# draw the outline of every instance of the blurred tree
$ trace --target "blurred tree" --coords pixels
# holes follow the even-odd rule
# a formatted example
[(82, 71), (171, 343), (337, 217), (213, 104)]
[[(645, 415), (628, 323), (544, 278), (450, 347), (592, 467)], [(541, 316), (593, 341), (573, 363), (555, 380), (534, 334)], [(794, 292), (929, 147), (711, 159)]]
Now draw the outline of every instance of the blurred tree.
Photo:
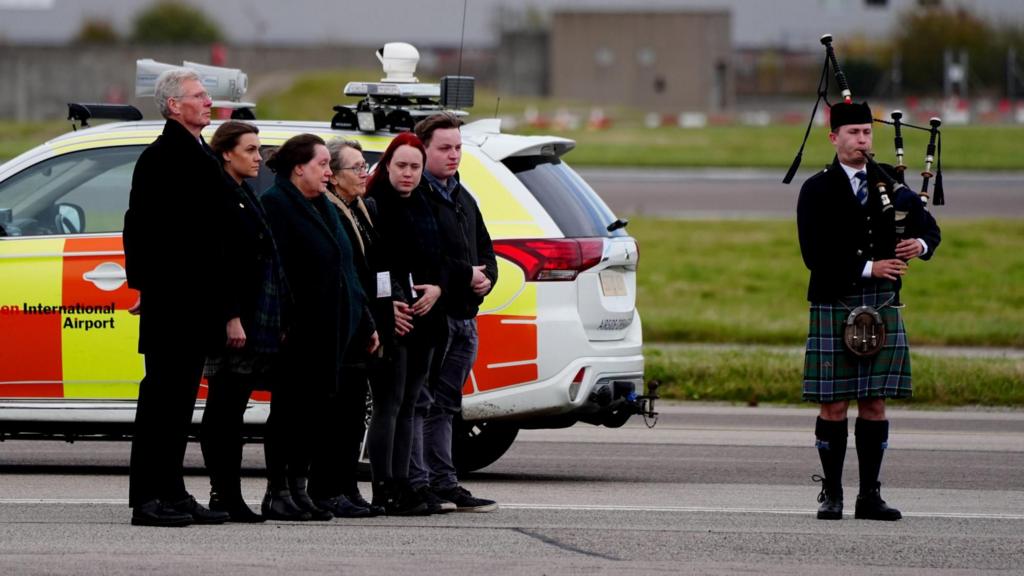
[(78, 44), (113, 44), (120, 41), (120, 36), (109, 21), (99, 18), (87, 18), (82, 24), (73, 41)]
[(134, 26), (133, 40), (142, 43), (208, 43), (220, 41), (223, 36), (217, 24), (211, 20), (199, 9), (185, 4), (168, 1), (161, 1), (142, 11), (135, 19)]
[(1006, 44), (997, 41), (1000, 36), (989, 23), (975, 16), (964, 7), (951, 8), (940, 7), (927, 9), (917, 9), (904, 15), (894, 43), (895, 52), (902, 57), (903, 92), (910, 94), (927, 95), (941, 94), (943, 89), (944, 57), (945, 50), (952, 50), (954, 54), (965, 51), (969, 59), (968, 70), (968, 81), (972, 94), (976, 91), (990, 91), (1004, 84)]

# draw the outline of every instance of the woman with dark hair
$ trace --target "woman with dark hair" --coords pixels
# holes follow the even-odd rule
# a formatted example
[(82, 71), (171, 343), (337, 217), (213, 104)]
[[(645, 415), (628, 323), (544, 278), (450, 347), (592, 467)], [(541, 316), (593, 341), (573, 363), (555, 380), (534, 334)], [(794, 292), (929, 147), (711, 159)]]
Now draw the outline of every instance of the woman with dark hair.
[(328, 448), (321, 444), (326, 423), (331, 416), (326, 409), (330, 397), (338, 392), (338, 377), (344, 352), (350, 341), (358, 347), (371, 340), (372, 321), (365, 312), (365, 297), (353, 268), (352, 249), (337, 214), (324, 195), (331, 174), (329, 153), (322, 138), (311, 134), (300, 134), (287, 140), (266, 163), (276, 173), (275, 182), (262, 197), (294, 304), (289, 316), (289, 329), (282, 350), (281, 362), (273, 380), (271, 406), (265, 446), (269, 487), (262, 503), (262, 513), (269, 518), (285, 520), (330, 520), (334, 514), (315, 505), (307, 493), (308, 475), (314, 452)]
[(209, 144), (222, 164), (224, 180), (223, 209), (224, 267), (222, 277), (225, 283), (223, 298), (227, 315), (226, 344), (219, 353), (207, 357), (204, 372), (209, 386), (202, 422), (200, 438), (204, 461), (211, 477), (210, 508), (228, 513), (232, 522), (262, 522), (265, 518), (252, 512), (243, 499), (240, 486), (243, 416), (251, 394), (255, 389), (267, 389), (266, 380), (269, 369), (280, 348), (283, 332), (283, 316), (286, 294), (280, 262), (263, 206), (244, 179), (256, 177), (261, 161), (258, 127), (244, 122), (227, 121), (218, 128)]
[(394, 341), (386, 371), (370, 380), (374, 400), (368, 440), (373, 483), (373, 503), (384, 507), (389, 515), (427, 514), (440, 511), (411, 489), (407, 481), (413, 436), (413, 409), (428, 376), (436, 342), (444, 342), (445, 332), (444, 318), (435, 306), (446, 284), (443, 271), (440, 234), (431, 210), (419, 187), (425, 159), (425, 148), (413, 133), (403, 133), (394, 138), (382, 156), (368, 186), (371, 209), (381, 241), (383, 255), (388, 263), (394, 314)]
[[(372, 505), (363, 498), (358, 487), (358, 465), (361, 445), (364, 438), (369, 374), (378, 367), (381, 350), (374, 354), (358, 346), (351, 346), (346, 350), (340, 380), (339, 393), (331, 399), (330, 413), (336, 416), (329, 426), (328, 438), (338, 449), (317, 454), (312, 463), (308, 491), (317, 505), (333, 512), (335, 516), (348, 518), (374, 516), (385, 513), (382, 507)], [(355, 268), (362, 285), (383, 348), (390, 354), (393, 320), (390, 291), (377, 290), (377, 277), (389, 273), (381, 255), (380, 239), (362, 198), (366, 193), (368, 166), (358, 141), (336, 138), (327, 142), (330, 159), (331, 174), (326, 197), (337, 210), (342, 224), (352, 246)]]

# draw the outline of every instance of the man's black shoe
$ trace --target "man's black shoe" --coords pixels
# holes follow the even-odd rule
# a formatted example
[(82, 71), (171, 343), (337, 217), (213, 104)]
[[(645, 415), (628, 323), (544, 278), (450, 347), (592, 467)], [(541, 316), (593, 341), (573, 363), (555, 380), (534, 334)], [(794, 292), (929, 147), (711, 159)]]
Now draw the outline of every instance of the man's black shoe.
[(371, 513), (371, 516), (379, 516), (385, 513), (384, 507), (370, 503), (365, 500), (357, 489), (354, 491), (343, 495), (348, 499), (348, 501), (356, 506), (368, 509)]
[(181, 513), (190, 514), (194, 523), (199, 524), (221, 524), (229, 520), (229, 516), (228, 512), (210, 510), (198, 503), (193, 496), (190, 495), (180, 501), (169, 504), (169, 508)]
[(896, 521), (901, 519), (902, 515), (900, 511), (894, 508), (889, 507), (881, 497), (879, 489), (877, 488), (866, 494), (860, 494), (857, 498), (855, 508), (855, 519), (862, 519), (888, 521)]
[(425, 502), (427, 503), (431, 514), (445, 513), (456, 511), (457, 507), (453, 502), (438, 496), (429, 486), (424, 486), (416, 490), (417, 495)]
[(498, 509), (498, 504), (492, 500), (474, 497), (469, 491), (457, 485), (447, 489), (432, 489), (433, 493), (441, 499), (446, 500), (455, 504), (457, 512), (490, 512)]
[(373, 515), (368, 507), (357, 506), (342, 495), (327, 499), (313, 501), (316, 506), (333, 514), (334, 518), (365, 518)]
[(152, 500), (140, 505), (134, 507), (132, 513), (131, 524), (141, 526), (174, 527), (182, 527), (187, 526), (193, 523), (193, 517), (189, 514), (176, 511), (166, 506), (159, 500)]
[(213, 492), (210, 499), (209, 506), (210, 510), (225, 512), (229, 514), (229, 521), (236, 523), (263, 523), (266, 519), (262, 516), (257, 514), (251, 510), (240, 495), (226, 496)]
[(817, 519), (828, 520), (841, 520), (843, 513), (843, 493), (842, 488), (830, 488), (827, 484), (826, 479), (818, 475), (811, 476), (813, 481), (821, 481), (822, 487), (817, 499), (820, 504), (817, 514)]

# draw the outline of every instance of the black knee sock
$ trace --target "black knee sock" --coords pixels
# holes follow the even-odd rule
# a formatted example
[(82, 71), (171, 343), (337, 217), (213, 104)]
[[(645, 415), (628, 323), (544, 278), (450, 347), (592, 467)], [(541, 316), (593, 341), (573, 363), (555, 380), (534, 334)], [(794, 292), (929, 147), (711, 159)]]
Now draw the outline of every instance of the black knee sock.
[(842, 474), (847, 446), (848, 428), (848, 423), (847, 419), (836, 421), (825, 420), (818, 416), (816, 423), (815, 433), (817, 440), (816, 444), (821, 462), (824, 475), (826, 479), (826, 486), (830, 489), (841, 493), (842, 483)]
[(859, 465), (860, 487), (860, 494), (867, 494), (879, 488), (878, 479), (884, 452), (887, 446), (889, 424), (887, 420), (868, 420), (857, 418), (855, 428), (857, 453)]

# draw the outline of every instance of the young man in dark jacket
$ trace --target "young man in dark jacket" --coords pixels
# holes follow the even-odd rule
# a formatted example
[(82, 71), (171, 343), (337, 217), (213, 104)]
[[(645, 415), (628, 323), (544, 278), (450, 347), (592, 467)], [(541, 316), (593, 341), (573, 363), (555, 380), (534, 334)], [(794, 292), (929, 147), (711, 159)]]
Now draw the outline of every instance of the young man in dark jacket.
[(204, 508), (184, 488), (182, 464), (206, 353), (224, 348), (229, 317), (223, 306), (222, 284), (220, 280), (222, 244), (218, 231), (223, 181), (220, 166), (201, 137), (201, 130), (210, 123), (211, 99), (195, 71), (179, 69), (162, 73), (155, 86), (155, 96), (162, 115), (167, 119), (162, 135), (142, 153), (135, 167), (123, 235), (128, 286), (140, 292), (140, 301), (131, 311), (140, 314), (139, 352), (145, 355), (145, 376), (140, 383), (130, 464), (129, 504), (133, 509), (132, 524), (164, 526), (225, 522), (229, 514)]
[(410, 484), (442, 510), (488, 512), (498, 508), (494, 501), (475, 497), (459, 485), (452, 459), (453, 418), (461, 411), (462, 389), (476, 358), (478, 343), (476, 317), (480, 305), (497, 280), (497, 264), (491, 240), (476, 202), (460, 183), (457, 172), (461, 159), (462, 145), (460, 127), (463, 123), (455, 114), (440, 113), (419, 121), (414, 130), (426, 148), (426, 161), (422, 184), (440, 230), (444, 249), (448, 288), (441, 296), (447, 318), (448, 336), (446, 347), (439, 348), (434, 370), (417, 406), (414, 424), (415, 434), (410, 472)]

